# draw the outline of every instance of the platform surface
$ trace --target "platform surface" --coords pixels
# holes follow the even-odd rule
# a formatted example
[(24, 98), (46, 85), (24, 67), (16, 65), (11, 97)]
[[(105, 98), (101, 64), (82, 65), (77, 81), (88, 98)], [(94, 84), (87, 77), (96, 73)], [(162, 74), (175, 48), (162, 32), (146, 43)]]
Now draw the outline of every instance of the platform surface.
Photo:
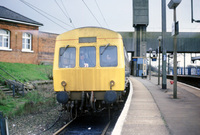
[[(130, 77), (130, 80), (132, 83), (133, 94), (132, 95), (128, 105), (124, 105), (127, 110), (127, 115), (123, 114), (124, 120), (122, 121), (118, 121), (116, 125), (117, 129), (115, 127), (113, 134), (126, 135), (200, 135), (200, 89), (188, 86), (178, 82), (177, 92), (178, 90), (178, 98), (176, 99), (173, 98), (173, 85), (170, 84), (169, 80), (167, 80), (167, 89), (162, 90), (161, 85), (157, 85), (158, 79), (157, 77), (151, 77), (151, 80), (147, 79), (143, 79), (138, 77)], [(126, 107), (128, 106), (128, 110)]]

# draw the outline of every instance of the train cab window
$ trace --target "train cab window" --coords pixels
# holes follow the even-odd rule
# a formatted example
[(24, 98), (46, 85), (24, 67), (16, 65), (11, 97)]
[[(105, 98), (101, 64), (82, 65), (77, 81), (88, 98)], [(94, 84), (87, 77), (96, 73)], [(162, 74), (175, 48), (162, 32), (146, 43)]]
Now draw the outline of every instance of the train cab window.
[(59, 62), (59, 67), (62, 68), (73, 68), (75, 67), (76, 59), (76, 48), (74, 47), (62, 47), (61, 49), (60, 47)]
[(80, 47), (79, 62), (79, 66), (82, 67), (95, 67), (96, 65), (96, 48), (94, 47)]
[[(116, 67), (118, 65), (117, 52), (117, 47), (115, 46), (107, 46), (105, 49), (105, 46), (101, 46), (100, 49), (100, 66), (103, 67)], [(101, 53), (102, 52), (104, 53)]]

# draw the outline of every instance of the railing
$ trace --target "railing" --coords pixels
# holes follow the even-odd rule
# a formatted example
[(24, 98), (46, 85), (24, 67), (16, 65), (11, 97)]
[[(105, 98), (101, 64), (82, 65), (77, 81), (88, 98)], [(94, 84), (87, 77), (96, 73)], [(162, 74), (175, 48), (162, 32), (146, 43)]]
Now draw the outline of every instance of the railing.
[[(8, 75), (14, 79), (15, 80), (10, 80), (6, 78), (0, 74), (0, 78), (1, 77), (5, 80), (7, 85), (8, 85), (11, 90), (12, 88), (13, 93), (13, 97), (15, 97), (16, 93), (22, 94), (20, 95), (24, 96), (24, 84), (18, 80), (13, 76), (6, 71), (2, 68), (0, 67), (1, 70)], [(22, 93), (20, 93), (18, 92), (22, 91)]]
[(0, 67), (1, 70), (10, 76), (17, 81), (20, 82), (19, 80), (18, 80), (13, 76), (6, 71), (2, 68)]
[[(24, 96), (24, 84), (19, 82), (17, 82), (14, 80), (15, 81), (11, 80), (7, 80), (7, 83), (11, 90), (12, 88), (13, 92), (13, 97), (15, 97), (15, 93), (17, 93), (22, 94), (20, 95)], [(22, 91), (22, 93), (20, 93), (18, 92)]]

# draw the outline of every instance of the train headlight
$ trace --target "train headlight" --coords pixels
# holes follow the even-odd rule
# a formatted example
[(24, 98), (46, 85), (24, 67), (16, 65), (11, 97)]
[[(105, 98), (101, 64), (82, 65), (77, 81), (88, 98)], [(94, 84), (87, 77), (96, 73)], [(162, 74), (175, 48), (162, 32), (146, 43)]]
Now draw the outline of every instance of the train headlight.
[(65, 81), (62, 81), (61, 84), (64, 88), (67, 84)]

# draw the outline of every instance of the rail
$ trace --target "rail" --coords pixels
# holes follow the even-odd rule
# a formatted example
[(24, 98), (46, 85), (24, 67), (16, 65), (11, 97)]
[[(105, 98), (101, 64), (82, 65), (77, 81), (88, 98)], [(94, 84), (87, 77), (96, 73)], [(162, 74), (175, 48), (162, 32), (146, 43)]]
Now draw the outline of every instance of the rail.
[[(64, 131), (76, 118), (70, 121), (66, 124), (53, 134), (54, 135), (58, 135)], [(105, 135), (107, 130), (108, 130), (110, 124), (110, 120), (106, 125), (104, 129), (102, 131), (101, 135)]]
[(101, 134), (101, 135), (105, 135), (107, 130), (108, 130), (110, 124), (110, 120), (107, 125), (105, 127)]
[(69, 124), (73, 122), (76, 118), (74, 118), (74, 119), (70, 121), (66, 124), (53, 134), (54, 135), (59, 135), (59, 133), (61, 133)]

